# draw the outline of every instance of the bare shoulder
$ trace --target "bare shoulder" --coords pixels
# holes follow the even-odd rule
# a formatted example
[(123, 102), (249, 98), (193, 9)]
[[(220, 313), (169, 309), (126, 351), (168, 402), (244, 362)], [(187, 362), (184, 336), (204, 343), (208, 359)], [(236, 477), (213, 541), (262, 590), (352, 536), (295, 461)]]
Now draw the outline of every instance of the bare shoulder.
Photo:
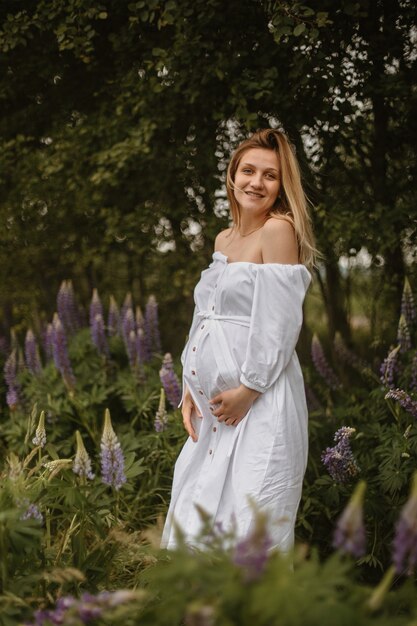
[(289, 218), (272, 216), (263, 226), (261, 236), (261, 247), (263, 263), (272, 263), (295, 264), (299, 262), (298, 255), (298, 248), (295, 230)]
[(226, 237), (230, 234), (232, 230), (231, 228), (228, 228), (218, 233), (215, 240), (214, 250), (217, 251), (221, 251), (221, 249), (226, 240)]

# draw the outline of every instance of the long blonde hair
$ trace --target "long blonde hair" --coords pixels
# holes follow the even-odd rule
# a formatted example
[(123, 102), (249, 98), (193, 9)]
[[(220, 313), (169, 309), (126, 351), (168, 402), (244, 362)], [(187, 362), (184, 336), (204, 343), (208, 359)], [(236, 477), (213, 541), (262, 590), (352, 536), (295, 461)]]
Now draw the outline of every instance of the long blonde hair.
[(308, 199), (302, 187), (300, 169), (295, 155), (287, 137), (283, 132), (275, 129), (262, 129), (257, 131), (248, 138), (241, 142), (232, 155), (227, 171), (226, 181), (227, 191), (233, 222), (233, 228), (240, 226), (240, 207), (234, 195), (234, 182), (237, 169), (243, 154), (250, 149), (261, 148), (272, 150), (276, 152), (279, 162), (280, 190), (276, 201), (269, 213), (271, 217), (275, 216), (288, 220), (293, 226), (296, 234), (300, 262), (310, 268), (316, 266), (316, 261), (321, 255), (316, 248), (311, 219), (308, 209)]

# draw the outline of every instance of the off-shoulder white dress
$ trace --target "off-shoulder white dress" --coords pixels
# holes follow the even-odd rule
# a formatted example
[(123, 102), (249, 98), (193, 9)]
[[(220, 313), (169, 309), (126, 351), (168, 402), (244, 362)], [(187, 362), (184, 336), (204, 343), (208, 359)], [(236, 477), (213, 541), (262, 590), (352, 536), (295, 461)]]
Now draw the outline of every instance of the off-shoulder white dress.
[[(183, 368), (183, 397), (186, 384), (204, 419), (193, 416), (193, 422), (198, 435), (197, 443), (189, 437), (183, 447), (175, 464), (171, 500), (161, 540), (162, 547), (173, 548), (176, 544), (173, 518), (185, 534), (186, 541), (193, 544), (201, 526), (201, 518), (195, 504), (199, 505), (227, 530), (233, 523), (239, 537), (245, 536), (251, 529), (254, 518), (253, 499), (259, 509), (267, 511), (270, 519), (269, 530), (274, 548), (286, 552), (293, 547), (295, 522), (307, 460), (308, 445), (307, 428), (308, 417), (302, 372), (295, 349), (302, 324), (304, 299), (311, 280), (311, 274), (303, 264), (292, 264), (238, 262), (228, 263), (228, 256), (214, 251), (212, 263), (202, 273), (194, 292), (195, 308), (188, 339), (181, 356)], [(237, 387), (241, 384), (261, 392), (238, 427), (223, 425), (211, 413), (209, 400), (221, 391)]]

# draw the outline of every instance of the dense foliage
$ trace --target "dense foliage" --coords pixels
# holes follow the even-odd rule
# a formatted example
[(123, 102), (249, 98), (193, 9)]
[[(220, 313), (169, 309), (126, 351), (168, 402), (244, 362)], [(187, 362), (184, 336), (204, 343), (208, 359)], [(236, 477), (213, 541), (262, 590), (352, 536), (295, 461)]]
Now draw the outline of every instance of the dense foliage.
[[(410, 492), (417, 453), (417, 315), (411, 286), (405, 281), (396, 345), (387, 347), (387, 358), (376, 369), (346, 347), (338, 334), (333, 347), (339, 359), (332, 364), (316, 333), (313, 337), (310, 359), (303, 364), (310, 415), (310, 456), (296, 528), (295, 573), (288, 578), (289, 560), (278, 555), (268, 557), (268, 536), (262, 514), (257, 531), (232, 549), (227, 537), (206, 519), (203, 554), (189, 552), (185, 546), (168, 555), (157, 549), (163, 517), (167, 508), (174, 461), (185, 438), (178, 409), (180, 387), (170, 354), (163, 355), (160, 344), (157, 302), (152, 297), (134, 317), (130, 296), (119, 314), (112, 303), (106, 312), (96, 290), (91, 301), (89, 326), (80, 320), (70, 282), (64, 282), (58, 295), (58, 314), (41, 342), (28, 330), (23, 351), (16, 341), (4, 364), (5, 379), (4, 398), (8, 404), (0, 436), (1, 456), (5, 459), (0, 482), (0, 581), (1, 623), (8, 625), (40, 606), (53, 613), (41, 613), (39, 624), (55, 623), (65, 611), (87, 623), (80, 615), (95, 613), (101, 620), (123, 619), (126, 623), (157, 624), (195, 623), (246, 624), (257, 614), (259, 623), (297, 624), (300, 619), (312, 624), (326, 623), (327, 601), (342, 621), (407, 623), (398, 611), (409, 617), (416, 611), (412, 581), (416, 567), (417, 474), (414, 491)], [(396, 582), (395, 600), (389, 599), (382, 614), (371, 611), (368, 604), (379, 606), (388, 587)], [(277, 591), (266, 601), (274, 585)]]

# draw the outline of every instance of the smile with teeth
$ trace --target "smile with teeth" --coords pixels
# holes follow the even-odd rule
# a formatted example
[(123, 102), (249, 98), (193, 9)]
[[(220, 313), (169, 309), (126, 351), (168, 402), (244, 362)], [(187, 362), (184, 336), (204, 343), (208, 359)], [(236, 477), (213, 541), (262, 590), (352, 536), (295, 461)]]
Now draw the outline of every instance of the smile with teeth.
[(248, 195), (249, 195), (261, 198), (264, 197), (260, 194), (255, 192), (249, 191), (244, 192)]

